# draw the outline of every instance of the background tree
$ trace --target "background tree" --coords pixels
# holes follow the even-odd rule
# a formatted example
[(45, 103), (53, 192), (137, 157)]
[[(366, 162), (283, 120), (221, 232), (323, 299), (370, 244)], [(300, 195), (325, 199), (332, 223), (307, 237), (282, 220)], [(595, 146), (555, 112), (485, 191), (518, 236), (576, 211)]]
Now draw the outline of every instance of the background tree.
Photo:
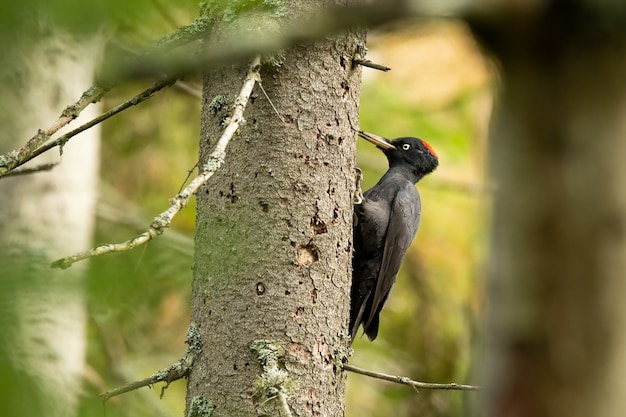
[(626, 151), (624, 137), (624, 57), (623, 6), (617, 2), (594, 3), (582, 2), (546, 2), (518, 9), (504, 7), (498, 18), (475, 21), (475, 30), (496, 55), (502, 66), (502, 88), (493, 124), (492, 143), (493, 176), (498, 182), (494, 200), (494, 213), (489, 272), (490, 278), (490, 298), (487, 359), (490, 366), (489, 414), (496, 416), (623, 415), (626, 407), (622, 384), (618, 382), (626, 369), (624, 327), (626, 308), (620, 299), (625, 290), (625, 234), (622, 226), (626, 215), (624, 156)]
[[(99, 152), (99, 128), (88, 132), (81, 142), (69, 144), (63, 157), (48, 155), (27, 166), (31, 168), (43, 164), (57, 165), (48, 173), (4, 178), (0, 182), (0, 263), (1, 267), (0, 316), (0, 408), (6, 417), (29, 415), (72, 416), (77, 412), (84, 371), (87, 315), (83, 289), (85, 265), (67, 273), (50, 270), (50, 263), (68, 250), (80, 250), (91, 243), (95, 214)], [(23, 139), (36, 132), (36, 126), (44, 126), (58, 115), (58, 110), (73, 100), (92, 84), (95, 61), (102, 40), (97, 36), (85, 35), (79, 42), (64, 28), (49, 20), (37, 17), (22, 26), (16, 35), (6, 33), (0, 52), (0, 82), (3, 86), (0, 96), (0, 123), (2, 130), (0, 154), (22, 146)], [(85, 119), (94, 115), (98, 110), (95, 106), (84, 114)], [(65, 72), (72, 72), (72, 77), (68, 78)], [(5, 40), (14, 36), (13, 42)]]

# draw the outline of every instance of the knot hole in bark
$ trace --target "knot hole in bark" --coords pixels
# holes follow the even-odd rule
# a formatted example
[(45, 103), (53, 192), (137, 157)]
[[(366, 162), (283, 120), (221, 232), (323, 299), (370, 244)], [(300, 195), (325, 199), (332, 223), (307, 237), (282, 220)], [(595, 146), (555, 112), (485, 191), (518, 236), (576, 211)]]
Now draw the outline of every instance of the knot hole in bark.
[(319, 260), (319, 249), (314, 244), (308, 243), (310, 244), (299, 246), (297, 249), (297, 264), (300, 266), (308, 266), (315, 262)]

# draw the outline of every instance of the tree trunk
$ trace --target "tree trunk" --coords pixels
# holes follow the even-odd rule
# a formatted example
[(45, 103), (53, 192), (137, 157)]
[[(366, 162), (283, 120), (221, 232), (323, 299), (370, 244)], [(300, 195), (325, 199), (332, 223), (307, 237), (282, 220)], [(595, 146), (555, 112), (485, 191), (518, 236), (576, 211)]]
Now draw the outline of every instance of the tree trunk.
[[(97, 192), (99, 130), (95, 128), (84, 133), (80, 140), (67, 144), (62, 159), (56, 151), (40, 157), (30, 166), (53, 162), (62, 162), (49, 172), (0, 179), (0, 389), (0, 402), (3, 416), (71, 416), (75, 414), (83, 375), (86, 314), (82, 292), (83, 265), (64, 271), (50, 269), (50, 264), (56, 258), (84, 249), (90, 245)], [(3, 45), (0, 78), (3, 88), (0, 93), (2, 137), (0, 155), (19, 147), (41, 127), (49, 126), (59, 115), (66, 104), (75, 101), (92, 82), (97, 42), (92, 39), (78, 42), (60, 29), (51, 30), (49, 25), (43, 23), (39, 28), (36, 39), (28, 39), (23, 32), (20, 45)], [(95, 109), (88, 109), (82, 117), (92, 117)]]
[[(198, 196), (192, 308), (192, 320), (200, 330), (203, 342), (202, 354), (195, 364), (188, 383), (187, 412), (209, 402), (215, 406), (214, 416), (278, 415), (288, 407), (294, 415), (342, 416), (344, 412), (345, 374), (334, 364), (345, 357), (349, 340), (348, 328), (352, 243), (352, 194), (354, 187), (355, 133), (351, 128), (357, 128), (361, 69), (352, 67), (352, 59), (364, 46), (364, 31), (346, 33), (312, 44), (296, 47), (285, 52), (280, 66), (264, 64), (261, 71), (262, 84), (280, 116), (257, 85), (245, 113), (246, 120), (227, 151), (225, 164)], [(207, 73), (204, 82), (204, 102), (202, 114), (201, 163), (219, 137), (246, 72), (246, 66)], [(292, 15), (305, 13), (301, 2), (291, 2)]]
[(622, 301), (626, 290), (626, 172), (626, 120), (624, 110), (626, 106), (626, 51), (619, 20), (614, 28), (604, 10), (582, 10), (570, 5), (536, 10), (520, 19), (500, 19), (500, 23), (476, 27), (483, 39), (496, 53), (502, 64), (502, 92), (493, 126), (492, 145), (493, 172), (498, 184), (495, 198), (490, 267), (489, 344), (490, 378), (489, 407), (491, 416), (623, 416), (626, 409), (623, 376), (626, 372), (626, 304)]

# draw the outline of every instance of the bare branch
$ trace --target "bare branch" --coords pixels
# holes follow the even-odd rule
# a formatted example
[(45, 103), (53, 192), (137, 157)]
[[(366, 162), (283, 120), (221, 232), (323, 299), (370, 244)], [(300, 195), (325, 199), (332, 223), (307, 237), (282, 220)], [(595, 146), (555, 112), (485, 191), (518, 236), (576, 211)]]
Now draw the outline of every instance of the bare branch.
[(151, 240), (165, 231), (171, 224), (173, 218), (180, 210), (186, 206), (189, 200), (203, 184), (208, 181), (224, 162), (226, 148), (240, 124), (244, 122), (243, 114), (255, 83), (259, 81), (260, 55), (253, 60), (241, 90), (236, 100), (230, 121), (202, 168), (201, 173), (170, 201), (170, 207), (155, 218), (147, 231), (128, 241), (116, 244), (104, 244), (87, 251), (82, 252), (54, 261), (51, 266), (66, 269), (76, 262), (92, 257), (108, 253), (124, 251), (132, 249)]
[(293, 417), (291, 410), (287, 401), (287, 397), (284, 392), (280, 391), (278, 391), (277, 396), (279, 400), (281, 406), (281, 410), (285, 417)]
[[(88, 106), (101, 100), (117, 83), (109, 81), (99, 83), (86, 90), (76, 102), (67, 106), (56, 121), (51, 124), (47, 129), (41, 129), (20, 148), (0, 156), (0, 178), (10, 171), (42, 153), (39, 149), (58, 131), (78, 117), (81, 112)], [(204, 18), (199, 18), (189, 25), (181, 27), (172, 33), (164, 36), (153, 43), (142, 56), (152, 56), (163, 53), (200, 38), (205, 34), (209, 26), (208, 20)]]
[(15, 169), (9, 172), (5, 176), (0, 176), (0, 180), (5, 177), (24, 175), (28, 175), (31, 174), (45, 171), (49, 171), (53, 168), (58, 165), (58, 161), (53, 163), (46, 163), (31, 167), (25, 167), (21, 169)]
[(443, 384), (420, 382), (412, 380), (407, 377), (397, 376), (367, 370), (347, 364), (342, 364), (342, 369), (352, 372), (379, 379), (385, 380), (411, 386), (417, 389), (421, 388), (426, 389), (449, 390), (477, 391), (483, 388), (479, 386), (458, 384), (454, 383)]
[(27, 158), (21, 163), (18, 166), (31, 160), (37, 157), (43, 153), (57, 146), (63, 147), (69, 139), (86, 130), (117, 114), (150, 98), (157, 92), (166, 87), (170, 86), (176, 82), (176, 79), (172, 77), (163, 77), (157, 81), (150, 87), (128, 100), (105, 113), (85, 123), (77, 128), (38, 148)]
[(196, 358), (200, 352), (202, 347), (201, 338), (196, 325), (192, 322), (188, 330), (186, 342), (188, 346), (182, 358), (178, 361), (169, 367), (156, 372), (149, 377), (142, 380), (136, 381), (100, 394), (100, 397), (104, 402), (111, 398), (143, 387), (152, 385), (156, 383), (162, 382), (166, 383), (161, 392), (161, 398), (165, 390), (171, 382), (187, 376)]
[(191, 83), (185, 81), (179, 80), (178, 80), (175, 85), (179, 90), (183, 91), (192, 96), (199, 99), (202, 99), (202, 91)]
[(355, 59), (352, 61), (356, 64), (367, 67), (375, 69), (386, 72), (390, 70), (391, 70), (391, 68), (380, 64), (377, 64), (369, 60), (359, 59)]
[(76, 118), (86, 107), (92, 103), (98, 102), (110, 89), (110, 87), (95, 85), (84, 92), (77, 102), (67, 106), (56, 121), (45, 130), (39, 129), (37, 133), (23, 146), (19, 149), (0, 156), (0, 177), (4, 175), (13, 169), (23, 164), (27, 160), (31, 160), (30, 156), (41, 146), (50, 139), (53, 134)]

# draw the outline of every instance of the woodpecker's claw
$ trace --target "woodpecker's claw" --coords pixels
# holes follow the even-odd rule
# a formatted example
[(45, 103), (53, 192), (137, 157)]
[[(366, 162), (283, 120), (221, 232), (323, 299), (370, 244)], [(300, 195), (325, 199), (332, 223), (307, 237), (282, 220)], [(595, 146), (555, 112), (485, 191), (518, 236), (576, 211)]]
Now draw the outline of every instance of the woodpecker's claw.
[(361, 183), (363, 178), (362, 171), (357, 167), (355, 167), (355, 191), (353, 195), (353, 204), (357, 205), (362, 203), (363, 201), (363, 196), (361, 187)]

